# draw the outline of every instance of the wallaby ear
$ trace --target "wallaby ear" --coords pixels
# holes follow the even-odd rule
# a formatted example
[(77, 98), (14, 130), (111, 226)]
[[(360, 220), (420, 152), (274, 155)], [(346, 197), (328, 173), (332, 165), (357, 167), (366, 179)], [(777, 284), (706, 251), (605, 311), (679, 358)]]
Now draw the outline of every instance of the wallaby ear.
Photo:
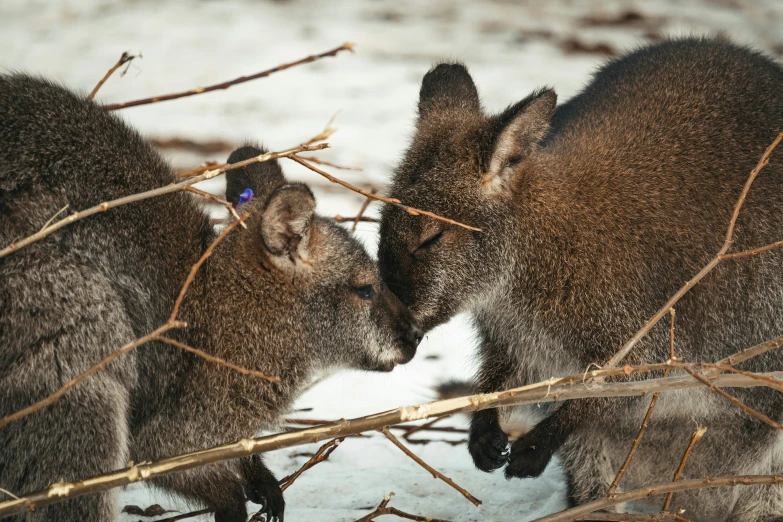
[[(245, 167), (231, 170), (226, 173), (226, 199), (235, 207), (242, 202), (239, 197), (248, 189), (252, 190), (253, 198), (259, 201), (264, 201), (273, 190), (285, 182), (285, 178), (277, 160), (251, 164)], [(251, 145), (245, 145), (232, 152), (227, 161), (228, 164), (232, 164), (259, 156), (267, 152), (264, 148)]]
[(420, 91), (419, 108), (420, 118), (437, 109), (462, 108), (470, 110), (480, 110), (480, 101), (476, 87), (468, 71), (464, 65), (457, 63), (441, 63), (433, 68), (424, 76)]
[(270, 196), (262, 215), (262, 223), (261, 230), (263, 242), (271, 254), (280, 260), (288, 260), (295, 265), (297, 261), (307, 261), (309, 240), (312, 221), (316, 205), (315, 199), (309, 188), (301, 184), (287, 184), (279, 188)]
[(495, 187), (504, 186), (508, 178), (513, 174), (515, 166), (527, 157), (536, 145), (545, 137), (550, 127), (550, 122), (556, 108), (557, 96), (553, 89), (547, 88), (535, 92), (521, 101), (513, 105), (494, 118), (490, 125), (489, 154), (488, 160), (484, 163), (487, 167), (482, 183), (486, 186)]

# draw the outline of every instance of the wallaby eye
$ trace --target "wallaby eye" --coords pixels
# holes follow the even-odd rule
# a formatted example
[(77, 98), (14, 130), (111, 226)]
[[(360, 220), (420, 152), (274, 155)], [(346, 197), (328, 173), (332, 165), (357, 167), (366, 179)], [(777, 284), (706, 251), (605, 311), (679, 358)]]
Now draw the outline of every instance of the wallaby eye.
[(414, 250), (413, 254), (427, 252), (434, 246), (439, 242), (443, 235), (445, 229), (442, 229), (436, 233), (425, 240)]
[(374, 297), (375, 293), (374, 289), (373, 289), (372, 285), (365, 285), (358, 287), (354, 287), (353, 290), (360, 298), (366, 300), (370, 300)]

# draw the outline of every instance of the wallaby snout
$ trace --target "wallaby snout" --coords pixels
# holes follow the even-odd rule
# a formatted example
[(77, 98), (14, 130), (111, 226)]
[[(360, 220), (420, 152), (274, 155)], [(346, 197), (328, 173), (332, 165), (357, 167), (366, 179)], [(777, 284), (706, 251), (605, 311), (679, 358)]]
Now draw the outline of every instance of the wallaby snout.
[(414, 358), (417, 348), (424, 335), (424, 332), (421, 327), (407, 307), (401, 302), (397, 296), (388, 289), (384, 283), (382, 293), (384, 307), (387, 311), (389, 316), (393, 322), (393, 329), (396, 334), (396, 343), (398, 347), (398, 355), (391, 366), (385, 371), (391, 371), (398, 364), (405, 364)]

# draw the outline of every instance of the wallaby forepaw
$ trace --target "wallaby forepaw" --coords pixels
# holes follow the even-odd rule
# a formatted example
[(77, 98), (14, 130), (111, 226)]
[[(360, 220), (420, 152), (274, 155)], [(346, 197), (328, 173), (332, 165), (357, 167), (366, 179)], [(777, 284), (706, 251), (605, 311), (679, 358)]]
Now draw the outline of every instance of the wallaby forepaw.
[(512, 445), (508, 465), (505, 470), (505, 475), (507, 479), (514, 478), (524, 478), (537, 477), (542, 474), (554, 454), (545, 444), (540, 443), (531, 437), (523, 436)]
[(246, 522), (247, 518), (247, 512), (244, 501), (241, 504), (230, 507), (223, 507), (216, 510), (214, 516), (215, 522)]
[(264, 515), (266, 522), (283, 522), (284, 518), (285, 502), (282, 491), (277, 481), (272, 476), (271, 479), (266, 478), (249, 483), (245, 486), (248, 499), (252, 502), (263, 506), (254, 519), (260, 520), (259, 515)]
[(508, 437), (499, 426), (493, 426), (481, 431), (471, 431), (469, 439), (468, 448), (475, 465), (479, 470), (486, 472), (490, 472), (500, 468), (507, 462), (508, 452), (507, 448), (508, 442)]

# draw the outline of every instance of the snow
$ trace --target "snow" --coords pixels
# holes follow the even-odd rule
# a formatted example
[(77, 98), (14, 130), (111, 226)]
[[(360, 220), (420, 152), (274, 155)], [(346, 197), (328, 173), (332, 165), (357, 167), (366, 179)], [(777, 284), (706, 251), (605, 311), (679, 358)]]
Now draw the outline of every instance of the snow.
[[(654, 36), (721, 33), (771, 53), (783, 51), (783, 2), (772, 0), (695, 0), (685, 3), (674, 0), (566, 0), (519, 3), (510, 1), (347, 1), (341, 2), (233, 0), (222, 1), (82, 0), (4, 0), (0, 5), (0, 68), (37, 72), (87, 93), (123, 51), (143, 52), (143, 59), (133, 61), (125, 77), (113, 76), (99, 92), (100, 102), (123, 101), (220, 82), (354, 41), (357, 50), (219, 92), (123, 111), (123, 117), (150, 137), (263, 142), (272, 150), (281, 150), (316, 135), (336, 110), (338, 132), (329, 140), (335, 147), (317, 156), (338, 163), (366, 168), (364, 172), (330, 171), (357, 185), (384, 186), (411, 133), (420, 78), (439, 59), (458, 59), (470, 66), (486, 107), (496, 111), (542, 85), (553, 85), (563, 101), (577, 92), (604, 58), (600, 53), (569, 53), (563, 49), (573, 37), (582, 47), (600, 44), (619, 51), (644, 43)], [(565, 507), (563, 474), (555, 461), (540, 478), (507, 482), (500, 473), (487, 475), (474, 470), (464, 446), (438, 442), (411, 446), (418, 455), (485, 502), (479, 509), (412, 462), (381, 435), (346, 439), (328, 461), (307, 472), (286, 492), (288, 521), (353, 520), (369, 513), (391, 490), (397, 493), (389, 505), (414, 513), (457, 521), (486, 520), (530, 520)], [(414, 361), (388, 375), (344, 371), (322, 382), (299, 398), (300, 417), (329, 419), (357, 416), (436, 399), (434, 386), (447, 380), (469, 378), (474, 370), (475, 336), (463, 316), (429, 333)], [(322, 214), (355, 215), (363, 198), (332, 185), (288, 161), (282, 165), (290, 176), (312, 183)], [(182, 502), (138, 484), (121, 493), (120, 505), (161, 503), (167, 509), (188, 510)], [(269, 466), (281, 477), (298, 468), (318, 445), (276, 451), (268, 455)], [(226, 154), (212, 156), (166, 150), (177, 168), (188, 168), (208, 159), (223, 160)], [(373, 252), (377, 241), (376, 225), (361, 222), (356, 234)], [(644, 15), (622, 24), (591, 24), (586, 17), (609, 19), (628, 12)], [(465, 427), (468, 421), (460, 415), (442, 424)], [(120, 515), (121, 522), (138, 521), (138, 516)], [(378, 205), (370, 205), (369, 215), (377, 215)], [(426, 434), (438, 440), (451, 434)], [(220, 191), (219, 181), (210, 186)]]

